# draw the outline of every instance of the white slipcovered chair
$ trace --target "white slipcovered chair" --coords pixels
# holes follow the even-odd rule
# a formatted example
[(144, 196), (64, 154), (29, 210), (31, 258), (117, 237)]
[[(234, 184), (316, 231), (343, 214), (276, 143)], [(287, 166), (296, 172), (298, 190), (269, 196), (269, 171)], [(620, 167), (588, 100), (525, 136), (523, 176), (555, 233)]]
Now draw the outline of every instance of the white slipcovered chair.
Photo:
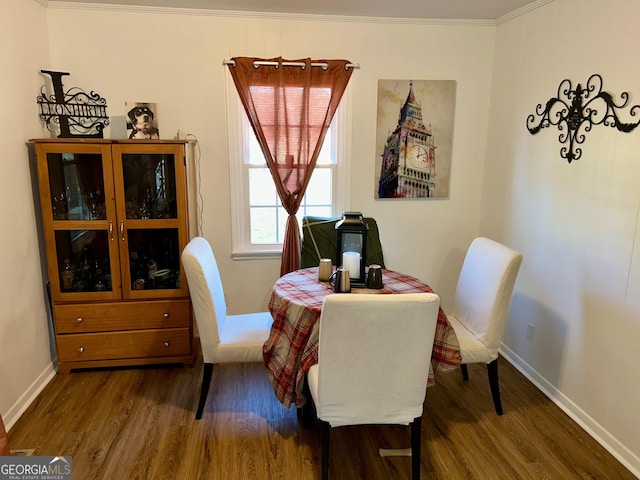
[(268, 311), (246, 314), (228, 315), (220, 273), (210, 244), (203, 237), (194, 237), (183, 250), (181, 257), (189, 288), (201, 345), (204, 364), (201, 394), (196, 413), (196, 420), (201, 418), (211, 381), (214, 364), (238, 362), (263, 362), (262, 348), (269, 335), (272, 322), (272, 317)]
[(505, 332), (508, 312), (515, 282), (522, 260), (522, 255), (508, 247), (485, 237), (475, 238), (469, 247), (458, 279), (452, 312), (447, 314), (448, 319), (455, 332), (460, 344), (462, 360), (461, 370), (464, 380), (468, 380), (467, 363), (487, 363), (488, 376), (496, 413), (501, 416), (503, 412), (500, 396), (498, 376), (498, 352)]
[(411, 425), (411, 449), (413, 480), (420, 478), (421, 421), (440, 300), (436, 294), (428, 293), (407, 294), (338, 294), (328, 296), (324, 302), (320, 319), (318, 363), (310, 368), (307, 375), (308, 385), (318, 418), (322, 425), (322, 480), (328, 479), (329, 455), (329, 436), (331, 427), (367, 424), (392, 424)]

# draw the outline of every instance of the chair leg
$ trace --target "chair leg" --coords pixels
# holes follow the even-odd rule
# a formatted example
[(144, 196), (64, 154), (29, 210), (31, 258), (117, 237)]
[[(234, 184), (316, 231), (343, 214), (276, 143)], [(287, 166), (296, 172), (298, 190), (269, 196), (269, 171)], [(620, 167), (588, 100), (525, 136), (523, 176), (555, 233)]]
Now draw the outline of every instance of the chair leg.
[(321, 480), (328, 480), (329, 462), (330, 436), (330, 428), (329, 422), (321, 421), (321, 432), (322, 436), (321, 445)]
[(420, 480), (420, 470), (421, 458), (420, 454), (421, 448), (421, 416), (414, 419), (411, 425), (411, 429), (412, 471), (412, 480)]
[(298, 407), (297, 410), (298, 417), (302, 422), (303, 428), (308, 429), (314, 427), (317, 414), (313, 400), (305, 376), (305, 381), (303, 387), (303, 392), (305, 396), (306, 400), (305, 404), (301, 407)]
[(313, 402), (309, 397), (303, 407), (298, 408), (299, 417), (302, 422), (303, 428), (308, 429), (312, 428), (315, 424), (316, 414)]
[(200, 420), (202, 416), (203, 411), (206, 401), (211, 382), (212, 375), (213, 369), (213, 363), (204, 363), (203, 376), (202, 381), (201, 392), (199, 402), (196, 413), (196, 420)]
[(498, 415), (503, 415), (503, 412), (500, 395), (498, 373), (498, 359), (495, 359), (487, 365), (487, 369), (490, 386), (495, 409)]
[(460, 364), (463, 380), (468, 381), (469, 379), (467, 364)]

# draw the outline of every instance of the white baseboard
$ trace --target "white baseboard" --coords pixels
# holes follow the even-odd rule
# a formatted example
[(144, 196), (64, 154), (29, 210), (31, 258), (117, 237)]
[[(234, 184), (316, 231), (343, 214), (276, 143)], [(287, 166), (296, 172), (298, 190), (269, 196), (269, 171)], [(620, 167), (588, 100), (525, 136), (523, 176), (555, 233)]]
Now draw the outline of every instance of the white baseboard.
[(640, 458), (620, 442), (576, 404), (543, 377), (526, 362), (507, 346), (502, 343), (500, 354), (508, 361), (571, 418), (637, 477), (640, 478)]
[(3, 419), (6, 429), (10, 430), (24, 412), (56, 374), (53, 363), (50, 363), (8, 411), (3, 415)]

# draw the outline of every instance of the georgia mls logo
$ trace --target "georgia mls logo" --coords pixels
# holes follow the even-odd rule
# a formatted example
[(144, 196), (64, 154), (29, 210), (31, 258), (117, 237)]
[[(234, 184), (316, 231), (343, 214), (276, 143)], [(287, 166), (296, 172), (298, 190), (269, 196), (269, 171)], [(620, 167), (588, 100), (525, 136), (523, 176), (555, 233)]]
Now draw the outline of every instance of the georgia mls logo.
[(35, 456), (15, 457), (0, 457), (0, 480), (72, 480), (72, 470), (71, 457), (41, 457)]
[(70, 462), (63, 457), (59, 457), (55, 456), (49, 463), (49, 474), (66, 474), (71, 473), (71, 466)]

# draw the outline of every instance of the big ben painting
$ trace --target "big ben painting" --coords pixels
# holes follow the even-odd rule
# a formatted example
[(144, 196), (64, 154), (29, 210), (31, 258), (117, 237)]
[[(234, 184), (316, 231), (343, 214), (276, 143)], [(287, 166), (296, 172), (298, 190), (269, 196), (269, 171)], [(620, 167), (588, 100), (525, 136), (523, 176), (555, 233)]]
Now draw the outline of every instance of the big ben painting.
[(449, 194), (449, 185), (451, 166), (451, 157), (455, 104), (455, 81), (428, 80), (424, 81), (398, 80), (378, 80), (378, 95), (375, 192), (375, 198), (384, 199), (411, 198), (447, 198)]

